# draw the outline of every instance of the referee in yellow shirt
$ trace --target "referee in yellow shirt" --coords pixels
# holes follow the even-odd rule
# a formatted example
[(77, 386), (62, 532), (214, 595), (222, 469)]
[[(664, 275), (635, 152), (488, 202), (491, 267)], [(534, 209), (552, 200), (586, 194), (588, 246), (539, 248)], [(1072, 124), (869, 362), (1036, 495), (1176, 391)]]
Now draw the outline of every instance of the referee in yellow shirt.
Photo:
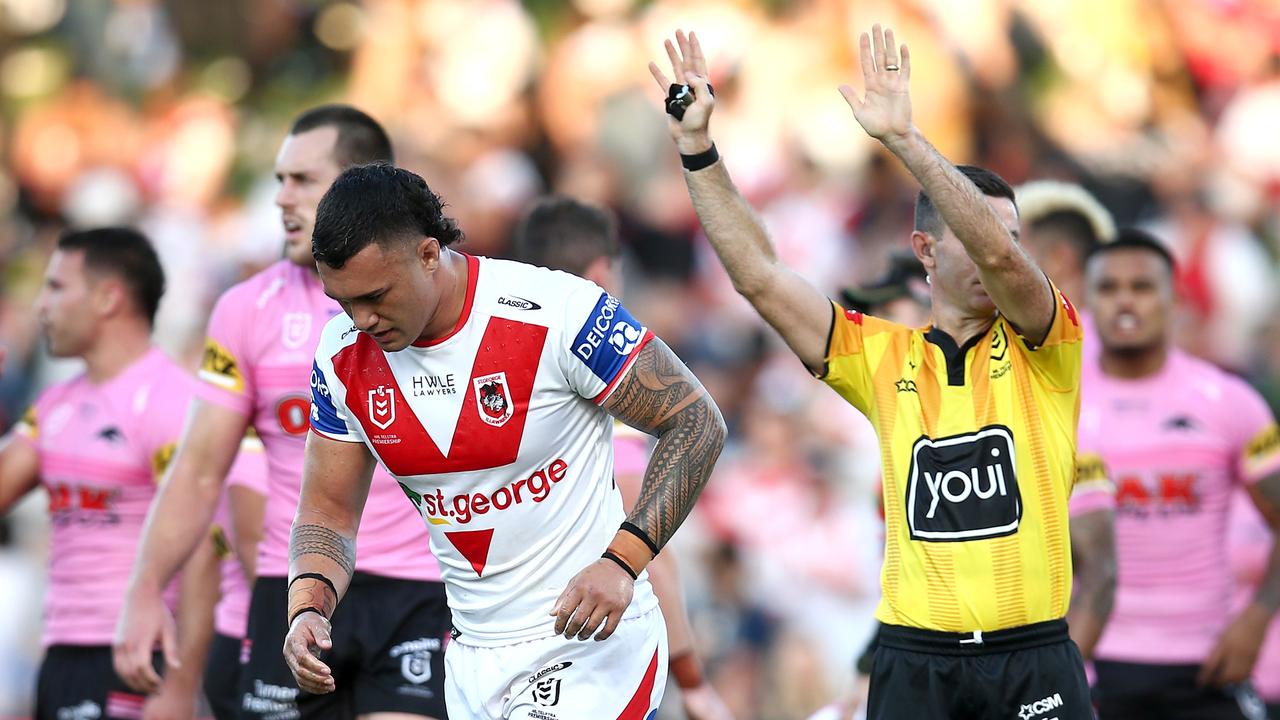
[[(680, 33), (666, 46), (675, 77), (669, 80), (655, 63), (649, 69), (668, 96), (669, 127), (680, 153), (690, 194), (707, 236), (737, 289), (778, 332), (810, 370), (871, 419), (880, 439), (887, 528), (879, 618), (884, 624), (871, 682), (868, 713), (870, 719), (1084, 720), (1092, 717), (1082, 660), (1064, 621), (1072, 589), (1067, 509), (1073, 479), (1082, 333), (1077, 312), (1018, 245), (1019, 221), (1013, 190), (989, 170), (954, 167), (931, 146), (911, 123), (909, 52), (878, 26), (861, 38), (861, 61), (866, 90), (862, 99), (849, 87), (840, 88), (863, 129), (898, 157), (924, 188), (917, 202), (912, 248), (928, 272), (933, 306), (932, 325), (919, 330), (843, 310), (780, 262), (764, 228), (734, 186), (707, 132), (715, 100), (708, 87), (706, 63), (696, 38)], [(674, 82), (692, 87), (693, 101), (682, 105)]]

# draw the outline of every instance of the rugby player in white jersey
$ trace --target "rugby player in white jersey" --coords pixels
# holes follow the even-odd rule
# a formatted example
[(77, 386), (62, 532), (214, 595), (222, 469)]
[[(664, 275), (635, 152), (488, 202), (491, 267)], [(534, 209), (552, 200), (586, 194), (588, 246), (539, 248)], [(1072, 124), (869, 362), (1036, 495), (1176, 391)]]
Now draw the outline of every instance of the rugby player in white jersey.
[[(369, 165), (345, 170), (320, 202), (312, 241), (322, 284), (346, 312), (325, 326), (316, 354), (311, 425), (301, 500), (292, 535), (286, 658), (301, 688), (315, 693), (335, 690), (334, 677), (320, 656), (330, 643), (330, 618), (351, 577), (357, 528), (375, 461), (394, 475), (426, 521), (443, 574), (456, 633), (446, 653), (446, 698), (451, 716), (472, 718), (647, 719), (661, 701), (667, 666), (666, 632), (644, 569), (688, 515), (722, 447), (726, 429), (716, 405), (681, 361), (610, 295), (590, 281), (519, 263), (470, 256), (451, 249), (462, 235), (420, 176), (386, 165)], [(613, 479), (612, 416), (658, 437), (639, 496), (628, 515)]]

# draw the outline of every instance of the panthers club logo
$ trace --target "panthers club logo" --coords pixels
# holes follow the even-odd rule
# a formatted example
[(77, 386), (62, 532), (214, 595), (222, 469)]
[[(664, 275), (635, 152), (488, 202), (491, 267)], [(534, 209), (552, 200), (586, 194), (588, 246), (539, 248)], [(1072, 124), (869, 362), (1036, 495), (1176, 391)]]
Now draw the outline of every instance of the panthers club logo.
[(479, 416), (485, 423), (495, 427), (502, 427), (513, 416), (513, 408), (505, 372), (499, 372), (472, 379)]

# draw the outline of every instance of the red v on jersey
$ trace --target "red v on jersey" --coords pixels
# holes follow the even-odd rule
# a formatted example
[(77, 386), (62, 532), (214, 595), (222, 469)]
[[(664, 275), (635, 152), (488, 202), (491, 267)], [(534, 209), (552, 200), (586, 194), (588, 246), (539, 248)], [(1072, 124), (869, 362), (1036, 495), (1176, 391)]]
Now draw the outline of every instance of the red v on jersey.
[(478, 576), (482, 576), (487, 560), (492, 540), (494, 529), (490, 528), (482, 530), (445, 532), (444, 534), (463, 557), (469, 561)]
[[(449, 454), (442, 453), (411, 409), (381, 349), (365, 334), (333, 356), (333, 368), (347, 389), (346, 402), (348, 412), (359, 421), (377, 454), (390, 472), (400, 477), (483, 470), (510, 464), (517, 459), (527, 417), (528, 407), (548, 328), (496, 317), (490, 319), (476, 354), (469, 379), (462, 389), (465, 394)], [(388, 398), (392, 408), (387, 412)]]

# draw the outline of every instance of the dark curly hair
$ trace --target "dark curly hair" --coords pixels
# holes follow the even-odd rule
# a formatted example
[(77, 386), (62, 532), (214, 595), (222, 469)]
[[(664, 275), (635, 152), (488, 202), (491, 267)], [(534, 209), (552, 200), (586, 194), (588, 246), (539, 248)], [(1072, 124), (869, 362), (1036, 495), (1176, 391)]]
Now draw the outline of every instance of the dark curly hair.
[(454, 220), (443, 214), (444, 205), (440, 197), (430, 189), (423, 178), (409, 171), (384, 163), (350, 167), (337, 178), (319, 203), (312, 241), (313, 255), (316, 261), (334, 269), (342, 268), (349, 259), (373, 242), (386, 247), (398, 242), (415, 241), (423, 237), (434, 237), (443, 247), (459, 242), (463, 237)]

